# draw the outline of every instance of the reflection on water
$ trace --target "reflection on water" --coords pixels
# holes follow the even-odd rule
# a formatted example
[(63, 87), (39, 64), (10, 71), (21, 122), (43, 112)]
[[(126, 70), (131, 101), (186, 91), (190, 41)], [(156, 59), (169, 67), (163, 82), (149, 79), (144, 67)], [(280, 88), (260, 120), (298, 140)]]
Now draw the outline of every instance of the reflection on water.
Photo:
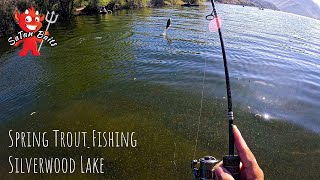
[[(221, 159), (227, 151), (227, 133), (225, 87), (223, 67), (217, 33), (209, 33), (208, 24), (204, 17), (210, 10), (206, 7), (184, 9), (180, 8), (148, 9), (118, 12), (113, 15), (75, 17), (73, 23), (62, 23), (54, 25), (50, 32), (60, 44), (55, 48), (43, 47), (41, 57), (18, 58), (18, 49), (8, 49), (1, 51), (0, 72), (1, 164), (0, 170), (2, 178), (48, 178), (46, 175), (27, 176), (9, 175), (8, 156), (33, 157), (103, 157), (107, 160), (105, 174), (83, 175), (76, 173), (68, 176), (61, 174), (52, 176), (52, 178), (68, 177), (72, 178), (115, 179), (192, 179), (190, 164), (193, 156), (204, 65), (204, 60), (207, 60), (207, 76), (205, 85), (203, 110), (196, 156), (213, 155)], [(236, 122), (269, 179), (317, 179), (320, 175), (318, 170), (319, 162), (320, 127), (319, 114), (320, 85), (319, 80), (320, 22), (312, 19), (268, 10), (260, 11), (255, 8), (244, 8), (240, 6), (217, 5), (223, 21), (223, 33), (226, 43), (235, 109)], [(22, 149), (7, 149), (9, 141), (7, 133), (10, 128), (19, 131), (50, 131), (57, 128), (66, 131), (90, 131), (94, 129), (102, 131), (136, 131), (139, 147), (118, 149), (112, 148), (98, 149), (72, 148), (66, 149), (48, 148)], [(169, 16), (173, 21), (165, 37), (161, 35)]]

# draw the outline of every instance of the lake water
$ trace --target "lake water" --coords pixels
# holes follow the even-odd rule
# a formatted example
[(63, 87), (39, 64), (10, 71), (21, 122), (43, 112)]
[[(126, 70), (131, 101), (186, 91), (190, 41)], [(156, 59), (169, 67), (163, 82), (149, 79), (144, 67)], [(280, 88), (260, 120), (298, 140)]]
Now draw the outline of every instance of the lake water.
[[(0, 39), (0, 73), (1, 179), (34, 178), (48, 178), (48, 175), (10, 175), (9, 156), (26, 157), (104, 157), (107, 161), (106, 174), (82, 175), (78, 172), (67, 176), (68, 178), (119, 179), (192, 179), (190, 160), (211, 154), (220, 160), (227, 152), (227, 127), (224, 71), (218, 34), (209, 32), (208, 27), (209, 22), (204, 17), (211, 12), (211, 6), (203, 6), (199, 8), (184, 8), (178, 7), (115, 12), (113, 15), (83, 16), (75, 17), (72, 22), (58, 24), (51, 26), (50, 34), (59, 42), (57, 47), (51, 48), (45, 43), (42, 49), (40, 58), (29, 56), (22, 58), (18, 56), (19, 48), (10, 48), (6, 39)], [(319, 179), (320, 151), (320, 21), (296, 15), (270, 10), (260, 10), (256, 8), (218, 4), (217, 9), (220, 14), (229, 67), (234, 105), (235, 121), (264, 171), (267, 179)], [(90, 131), (94, 129), (102, 131), (135, 131), (138, 144), (137, 148), (8, 148), (10, 141), (8, 134), (9, 129), (16, 131), (49, 131), (56, 129), (67, 131)], [(206, 70), (202, 115), (196, 157), (193, 156), (197, 130), (203, 77)], [(160, 36), (169, 17), (173, 20), (166, 37)], [(58, 179), (67, 175), (60, 174), (50, 177)]]

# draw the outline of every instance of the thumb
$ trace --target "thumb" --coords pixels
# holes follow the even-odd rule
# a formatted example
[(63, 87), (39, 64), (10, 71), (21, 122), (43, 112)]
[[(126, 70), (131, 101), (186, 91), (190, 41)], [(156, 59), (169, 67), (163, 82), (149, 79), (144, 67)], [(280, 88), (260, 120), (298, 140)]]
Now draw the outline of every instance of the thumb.
[(215, 170), (215, 180), (234, 180), (234, 179), (228, 170), (227, 170), (223, 167), (217, 167)]

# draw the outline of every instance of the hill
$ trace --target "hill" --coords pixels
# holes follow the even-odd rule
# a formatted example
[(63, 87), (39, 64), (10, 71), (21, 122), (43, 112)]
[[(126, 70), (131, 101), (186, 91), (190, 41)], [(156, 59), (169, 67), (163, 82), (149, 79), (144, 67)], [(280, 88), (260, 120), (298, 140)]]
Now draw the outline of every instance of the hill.
[(251, 6), (263, 8), (275, 10), (279, 10), (273, 3), (263, 0), (218, 0), (216, 1), (221, 3), (228, 4), (233, 4), (238, 5)]
[(320, 0), (218, 0), (216, 1), (221, 3), (228, 4), (232, 4), (250, 6), (254, 6), (269, 9), (276, 10), (280, 10), (282, 11), (300, 15), (318, 19), (320, 19)]
[[(319, 0), (265, 0), (275, 5), (282, 11), (288, 12), (296, 14), (310, 17), (320, 19), (320, 5)], [(318, 3), (318, 4), (316, 3), (317, 1)]]

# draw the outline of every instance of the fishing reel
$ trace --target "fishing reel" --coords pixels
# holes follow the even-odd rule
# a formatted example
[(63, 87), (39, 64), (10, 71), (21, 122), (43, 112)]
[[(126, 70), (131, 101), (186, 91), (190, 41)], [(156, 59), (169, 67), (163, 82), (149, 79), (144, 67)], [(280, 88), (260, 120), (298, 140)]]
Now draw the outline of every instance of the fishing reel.
[[(193, 172), (194, 180), (213, 180), (215, 179), (215, 175), (214, 171), (216, 167), (216, 166), (220, 161), (216, 159), (212, 156), (206, 156), (204, 157), (199, 159), (199, 161), (197, 160), (192, 160), (191, 165), (192, 170)], [(233, 176), (235, 180), (239, 180), (240, 176), (240, 157), (236, 155), (228, 155), (223, 158), (223, 167), (227, 169), (231, 174)]]
[[(197, 160), (192, 160), (191, 165), (191, 167), (193, 172), (194, 180), (200, 180), (207, 179), (209, 180), (214, 179), (215, 176), (214, 171), (215, 166), (219, 163), (219, 160), (216, 159), (212, 156), (206, 156), (204, 157), (199, 159), (199, 161)], [(199, 168), (195, 167), (199, 164)]]

